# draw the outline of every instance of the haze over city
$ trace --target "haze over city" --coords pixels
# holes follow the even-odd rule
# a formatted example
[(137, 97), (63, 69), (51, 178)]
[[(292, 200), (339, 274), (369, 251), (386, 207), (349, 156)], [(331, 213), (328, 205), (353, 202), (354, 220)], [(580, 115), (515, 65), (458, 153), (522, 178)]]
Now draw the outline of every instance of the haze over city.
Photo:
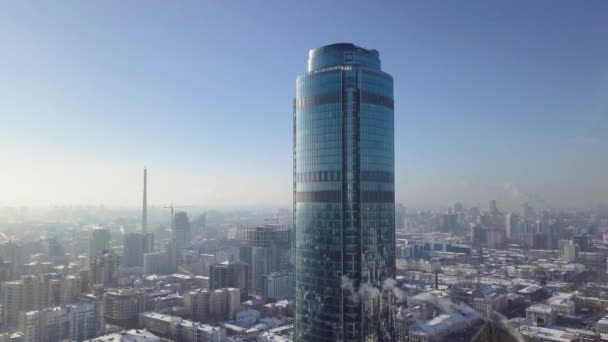
[(608, 1), (359, 1), (164, 1), (32, 0), (0, 3), (0, 342), (541, 342), (608, 342), (608, 139)]
[(237, 207), (290, 207), (293, 201), (292, 174), (294, 76), (305, 73), (307, 50), (336, 42), (351, 42), (381, 51), (382, 69), (395, 77), (395, 201), (414, 208), (437, 208), (458, 201), (475, 206), (496, 198), (505, 208), (518, 208), (524, 200), (540, 208), (570, 207), (585, 208), (606, 201), (608, 102), (607, 2), (534, 1), (390, 2), (372, 6), (369, 2), (235, 2), (130, 2), (108, 1), (14, 2), (3, 3), (0, 12), (0, 157), (0, 206), (97, 205), (139, 207), (142, 167), (149, 167), (149, 204), (162, 205), (172, 201), (208, 208)]

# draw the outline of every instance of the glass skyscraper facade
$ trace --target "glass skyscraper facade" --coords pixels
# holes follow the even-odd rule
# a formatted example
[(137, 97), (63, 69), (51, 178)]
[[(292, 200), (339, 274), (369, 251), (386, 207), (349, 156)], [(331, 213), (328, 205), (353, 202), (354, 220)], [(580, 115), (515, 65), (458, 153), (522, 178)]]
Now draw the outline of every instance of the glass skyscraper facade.
[(309, 51), (308, 71), (297, 78), (294, 105), (294, 202), (296, 285), (296, 312), (295, 341), (379, 341), (391, 339), (390, 291), (383, 290), (384, 281), (395, 277), (394, 123), (393, 78), (382, 70), (378, 52), (342, 42)]

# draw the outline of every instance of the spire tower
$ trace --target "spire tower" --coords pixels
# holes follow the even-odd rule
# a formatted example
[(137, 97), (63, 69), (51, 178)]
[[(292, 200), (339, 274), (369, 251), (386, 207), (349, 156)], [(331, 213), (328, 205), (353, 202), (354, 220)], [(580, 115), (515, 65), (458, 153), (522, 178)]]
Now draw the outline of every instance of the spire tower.
[(143, 176), (143, 199), (142, 218), (142, 231), (145, 235), (147, 232), (147, 169), (145, 166)]

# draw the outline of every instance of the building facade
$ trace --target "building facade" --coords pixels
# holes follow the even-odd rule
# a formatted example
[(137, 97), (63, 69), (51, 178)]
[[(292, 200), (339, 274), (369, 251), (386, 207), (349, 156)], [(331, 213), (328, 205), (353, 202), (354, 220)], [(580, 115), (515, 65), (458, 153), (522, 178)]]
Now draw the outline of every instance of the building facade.
[(124, 262), (123, 262), (126, 267), (139, 267), (143, 266), (143, 254), (152, 252), (153, 248), (153, 234), (149, 233), (135, 233), (127, 233), (124, 238), (123, 258)]
[(378, 298), (361, 301), (354, 297), (359, 286), (370, 286), (382, 289), (382, 283), (395, 275), (394, 117), (393, 78), (382, 70), (378, 52), (341, 42), (309, 51), (308, 72), (297, 78), (294, 105), (294, 218), (295, 233), (296, 319), (294, 337), (296, 341), (334, 341), (391, 340), (388, 300)]
[(176, 242), (176, 247), (180, 255), (185, 248), (190, 244), (192, 236), (191, 233), (191, 226), (186, 212), (178, 212), (174, 214), (173, 223), (173, 235)]
[(46, 309), (24, 312), (20, 312), (18, 320), (18, 330), (24, 334), (24, 341), (31, 342), (56, 341), (62, 341), (68, 337), (68, 313), (67, 308), (56, 307)]
[(2, 309), (2, 321), (5, 326), (16, 326), (19, 313), (38, 310), (50, 307), (72, 303), (80, 293), (76, 286), (79, 286), (80, 277), (70, 276), (65, 276), (55, 273), (47, 273), (45, 274), (23, 276), (17, 281), (5, 282), (0, 284), (0, 306)]
[(239, 252), (239, 257), (240, 261), (245, 263), (249, 266), (248, 289), (248, 294), (262, 297), (264, 290), (264, 277), (270, 273), (271, 265), (271, 251), (269, 248), (250, 246), (241, 246)]
[(118, 283), (120, 258), (119, 255), (112, 251), (104, 253), (101, 253), (92, 258), (90, 264), (90, 279), (91, 285), (102, 285), (106, 287), (118, 287)]
[(229, 262), (227, 261), (222, 263), (210, 266), (210, 272), (209, 283), (212, 290), (223, 288), (239, 288), (242, 299), (246, 299), (248, 295), (249, 277), (249, 266), (242, 262)]
[(274, 272), (265, 277), (265, 283), (264, 294), (266, 299), (278, 300), (293, 299), (294, 293), (294, 280), (293, 273), (287, 272)]
[(17, 277), (21, 275), (21, 269), (24, 263), (24, 255), (22, 247), (20, 243), (11, 240), (9, 241), (0, 243), (0, 260), (6, 262), (6, 266), (7, 271), (5, 277), (7, 281), (16, 279)]
[(136, 326), (138, 321), (138, 315), (143, 312), (149, 309), (148, 301), (148, 297), (145, 292), (133, 289), (123, 289), (114, 291), (106, 292), (103, 297), (103, 314), (104, 320), (108, 323), (117, 325), (128, 328)]
[(97, 255), (105, 251), (109, 250), (110, 246), (110, 230), (105, 228), (95, 228), (91, 231), (91, 235), (89, 243), (89, 258), (92, 258)]

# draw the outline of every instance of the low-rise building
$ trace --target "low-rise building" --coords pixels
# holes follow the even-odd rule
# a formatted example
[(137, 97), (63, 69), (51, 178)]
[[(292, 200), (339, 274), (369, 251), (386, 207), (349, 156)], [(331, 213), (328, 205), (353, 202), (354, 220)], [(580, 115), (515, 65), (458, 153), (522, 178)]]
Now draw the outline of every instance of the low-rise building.
[(177, 324), (183, 320), (178, 317), (163, 314), (154, 312), (150, 312), (141, 314), (139, 320), (140, 326), (144, 328), (158, 336), (165, 338), (169, 338), (176, 335), (175, 329)]
[(474, 310), (470, 309), (466, 311), (455, 311), (448, 314), (441, 314), (426, 322), (418, 321), (409, 327), (409, 342), (436, 342), (443, 341), (447, 335), (463, 332), (464, 330), (481, 322), (480, 317)]
[(484, 297), (474, 298), (473, 301), (473, 306), (482, 316), (486, 317), (490, 317), (491, 313), (496, 311), (499, 312), (505, 308), (507, 304), (507, 299), (505, 295), (501, 294), (493, 293), (493, 294), (482, 296)]
[(248, 327), (246, 328), (253, 326), (258, 320), (261, 316), (261, 312), (253, 309), (246, 309), (239, 311), (236, 315), (236, 321), (238, 326), (243, 327)]
[(555, 310), (551, 306), (543, 304), (536, 304), (529, 306), (526, 310), (526, 318), (538, 325), (550, 325), (554, 324), (557, 315)]
[(547, 300), (546, 303), (555, 311), (557, 315), (561, 315), (565, 316), (570, 315), (570, 316), (575, 315), (575, 304), (572, 299), (572, 294), (556, 294)]
[(605, 270), (606, 266), (606, 256), (601, 252), (579, 252), (577, 258), (577, 260), (588, 268)]
[(125, 331), (97, 337), (87, 340), (82, 342), (160, 342), (161, 338), (147, 331), (143, 330), (132, 329), (132, 330)]
[(145, 313), (140, 316), (141, 326), (147, 330), (159, 336), (177, 341), (192, 342), (223, 342), (226, 338), (226, 331), (224, 327), (218, 327), (182, 319), (178, 317), (174, 316), (157, 313)]
[(596, 328), (598, 332), (608, 334), (608, 315), (607, 315), (602, 318), (596, 323)]

